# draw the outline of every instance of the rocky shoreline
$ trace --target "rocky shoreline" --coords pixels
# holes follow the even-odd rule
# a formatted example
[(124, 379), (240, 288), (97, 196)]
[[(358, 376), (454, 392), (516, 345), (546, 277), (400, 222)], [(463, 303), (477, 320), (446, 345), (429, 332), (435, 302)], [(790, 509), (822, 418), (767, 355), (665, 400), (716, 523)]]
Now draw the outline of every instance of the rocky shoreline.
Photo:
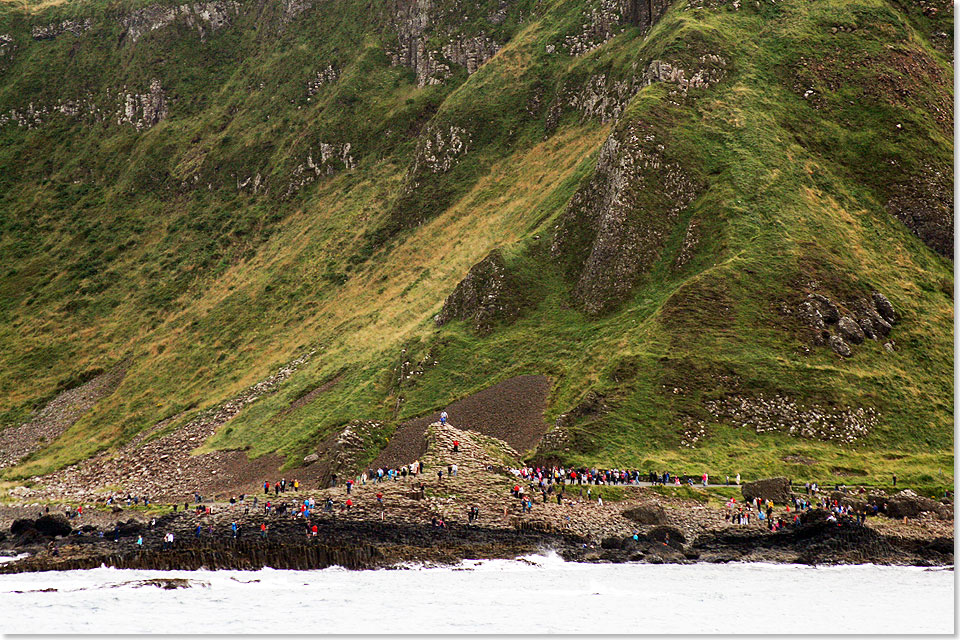
[[(319, 569), (337, 565), (349, 569), (382, 569), (408, 564), (451, 565), (466, 559), (512, 559), (529, 554), (553, 551), (568, 561), (587, 562), (670, 564), (757, 562), (817, 565), (832, 564), (881, 564), (953, 567), (953, 535), (909, 535), (882, 533), (871, 526), (844, 516), (834, 523), (824, 509), (807, 510), (795, 525), (774, 533), (760, 527), (713, 528), (691, 537), (673, 525), (638, 525), (633, 535), (611, 535), (598, 542), (582, 535), (546, 530), (532, 523), (509, 529), (490, 526), (453, 524), (443, 527), (392, 522), (343, 520), (332, 517), (313, 518), (307, 523), (283, 516), (266, 519), (269, 523), (266, 537), (251, 523), (241, 524), (238, 538), (222, 531), (230, 526), (222, 521), (219, 527), (203, 526), (198, 538), (195, 514), (180, 512), (142, 523), (132, 518), (102, 537), (92, 530), (58, 537), (43, 534), (22, 519), (12, 528), (19, 533), (0, 541), (2, 552), (29, 556), (0, 565), (0, 574), (41, 571), (85, 569), (100, 567), (167, 570), (228, 569)], [(64, 518), (47, 516), (44, 523), (31, 521), (41, 528)], [(168, 532), (175, 536), (170, 549), (161, 541)], [(317, 535), (312, 535), (311, 526), (317, 525)], [(135, 543), (142, 535), (143, 545)]]
[[(839, 490), (829, 493), (795, 493), (786, 477), (755, 482), (739, 487), (713, 487), (709, 491), (633, 485), (606, 486), (557, 483), (537, 499), (517, 500), (516, 489), (521, 483), (508, 466), (521, 463), (518, 454), (501, 440), (448, 425), (432, 424), (427, 431), (429, 446), (420, 460), (428, 472), (381, 482), (359, 480), (349, 489), (343, 485), (264, 494), (262, 488), (224, 500), (181, 495), (176, 511), (172, 505), (132, 506), (102, 497), (95, 503), (52, 501), (0, 506), (0, 555), (29, 555), (0, 565), (0, 573), (82, 569), (104, 566), (145, 569), (318, 569), (336, 565), (352, 569), (392, 568), (410, 563), (451, 565), (466, 559), (514, 558), (552, 550), (566, 560), (582, 562), (695, 563), (757, 562), (815, 564), (885, 564), (953, 567), (953, 499), (937, 501), (904, 490), (894, 495)], [(734, 514), (757, 509), (756, 500), (763, 500), (769, 518), (740, 521)], [(457, 473), (433, 475), (435, 470), (447, 471), (456, 463)]]

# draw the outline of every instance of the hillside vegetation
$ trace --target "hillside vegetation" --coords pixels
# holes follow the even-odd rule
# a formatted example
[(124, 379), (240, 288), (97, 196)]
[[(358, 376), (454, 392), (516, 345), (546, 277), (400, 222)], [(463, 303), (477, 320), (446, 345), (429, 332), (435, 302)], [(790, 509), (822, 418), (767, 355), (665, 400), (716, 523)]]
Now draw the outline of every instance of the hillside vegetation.
[(352, 420), (376, 421), (364, 437), (371, 460), (403, 422), (521, 373), (549, 376), (546, 422), (557, 427), (527, 456), (539, 460), (751, 476), (773, 474), (840, 482), (948, 484), (953, 478), (953, 5), (945, 0), (399, 0), (227, 0), (181, 5), (141, 1), (5, 2), (0, 16), (0, 425), (15, 430), (55, 396), (103, 371), (125, 370), (120, 384), (65, 430), (1, 473), (8, 480), (43, 474), (127, 442), (164, 420), (159, 433), (175, 429), (312, 351), (294, 373), (219, 429), (200, 449), (244, 449), (252, 457), (278, 452), (292, 465)]

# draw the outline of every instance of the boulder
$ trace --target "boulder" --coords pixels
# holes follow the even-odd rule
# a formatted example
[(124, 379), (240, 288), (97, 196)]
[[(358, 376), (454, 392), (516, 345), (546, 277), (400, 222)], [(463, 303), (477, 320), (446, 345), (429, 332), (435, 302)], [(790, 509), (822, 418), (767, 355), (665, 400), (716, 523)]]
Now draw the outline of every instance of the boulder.
[(881, 293), (875, 291), (872, 295), (874, 305), (877, 311), (882, 318), (892, 325), (898, 321), (899, 317), (893, 306), (887, 298)]
[(831, 335), (828, 341), (831, 348), (838, 354), (843, 357), (851, 357), (852, 352), (849, 346), (841, 336), (837, 335)]
[(39, 518), (35, 521), (34, 526), (38, 532), (47, 537), (66, 536), (72, 532), (72, 528), (65, 516), (57, 514), (48, 514)]
[(119, 535), (122, 537), (128, 537), (139, 534), (143, 528), (142, 524), (131, 518), (125, 523), (118, 523)]
[(910, 490), (904, 490), (890, 498), (887, 502), (887, 506), (886, 513), (889, 517), (898, 519), (906, 517), (910, 518), (919, 516), (923, 512), (935, 512), (939, 514), (942, 505), (934, 500), (921, 496)]
[(838, 322), (840, 316), (838, 307), (828, 298), (820, 294), (811, 294), (810, 299), (816, 303), (823, 319), (828, 324), (832, 324)]
[(311, 453), (303, 458), (303, 464), (308, 465), (314, 463), (318, 461), (320, 457), (317, 453)]
[(779, 505), (786, 504), (791, 498), (791, 492), (789, 480), (784, 477), (777, 477), (775, 478), (763, 479), (753, 482), (746, 483), (742, 486), (741, 491), (745, 501), (749, 503), (759, 497), (764, 500), (770, 500)]
[(837, 323), (837, 328), (840, 335), (847, 341), (854, 344), (863, 344), (865, 337), (864, 332), (854, 319), (848, 316), (842, 316)]
[(799, 314), (804, 323), (817, 332), (822, 331), (826, 329), (826, 324), (817, 304), (810, 300), (806, 300), (800, 304), (799, 310)]
[(877, 340), (877, 333), (870, 318), (858, 318), (857, 322), (866, 338), (873, 340)]
[(34, 519), (24, 518), (14, 520), (10, 527), (10, 533), (15, 536), (28, 529), (34, 528)]
[(651, 530), (646, 536), (648, 540), (677, 549), (681, 549), (686, 541), (684, 534), (680, 529), (670, 526), (658, 526)]
[(873, 303), (864, 298), (859, 298), (853, 306), (858, 322), (866, 334), (867, 331), (863, 324), (868, 321), (870, 326), (875, 334), (879, 337), (884, 337), (888, 335), (892, 328), (891, 324), (884, 319), (877, 311)]
[(650, 505), (642, 505), (630, 510), (624, 511), (622, 515), (639, 524), (644, 525), (661, 525), (666, 523), (666, 516), (664, 508), (658, 503)]

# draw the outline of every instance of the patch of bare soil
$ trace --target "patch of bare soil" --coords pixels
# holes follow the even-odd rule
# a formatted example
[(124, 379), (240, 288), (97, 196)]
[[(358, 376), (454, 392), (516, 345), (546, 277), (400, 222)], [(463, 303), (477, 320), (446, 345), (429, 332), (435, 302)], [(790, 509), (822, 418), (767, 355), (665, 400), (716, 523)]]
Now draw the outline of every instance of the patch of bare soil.
[[(502, 440), (518, 451), (528, 451), (534, 447), (549, 428), (543, 416), (550, 388), (550, 381), (546, 376), (525, 375), (508, 379), (486, 389), (456, 401), (446, 408), (450, 422), (462, 429), (470, 430)], [(425, 431), (429, 424), (439, 421), (439, 412), (435, 412), (401, 424), (387, 446), (374, 461), (373, 466), (397, 467), (421, 458), (427, 450)]]
[(100, 375), (77, 387), (63, 391), (33, 415), (29, 422), (0, 431), (0, 468), (14, 465), (26, 456), (58, 438), (97, 403), (101, 399), (111, 394), (118, 387), (126, 372), (126, 365), (124, 364)]

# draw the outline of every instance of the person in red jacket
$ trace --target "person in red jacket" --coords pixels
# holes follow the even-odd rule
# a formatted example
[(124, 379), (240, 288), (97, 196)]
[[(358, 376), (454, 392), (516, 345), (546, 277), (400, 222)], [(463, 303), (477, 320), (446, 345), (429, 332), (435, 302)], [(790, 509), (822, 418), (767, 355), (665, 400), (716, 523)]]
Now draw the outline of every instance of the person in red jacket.
[(346, 505), (347, 509), (348, 509), (352, 508), (353, 504), (352, 500), (348, 498), (346, 501)]

